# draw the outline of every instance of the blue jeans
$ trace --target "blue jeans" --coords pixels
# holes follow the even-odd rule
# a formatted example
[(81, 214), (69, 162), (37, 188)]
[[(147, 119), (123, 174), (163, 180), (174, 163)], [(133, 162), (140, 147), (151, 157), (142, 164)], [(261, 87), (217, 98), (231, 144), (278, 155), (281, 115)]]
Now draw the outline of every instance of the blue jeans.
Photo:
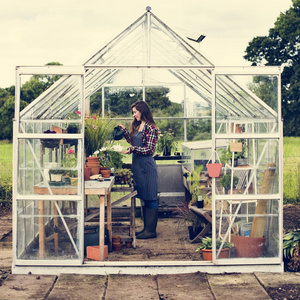
[(157, 200), (149, 201), (145, 201), (141, 200), (143, 206), (146, 207), (151, 208), (158, 209), (158, 202)]

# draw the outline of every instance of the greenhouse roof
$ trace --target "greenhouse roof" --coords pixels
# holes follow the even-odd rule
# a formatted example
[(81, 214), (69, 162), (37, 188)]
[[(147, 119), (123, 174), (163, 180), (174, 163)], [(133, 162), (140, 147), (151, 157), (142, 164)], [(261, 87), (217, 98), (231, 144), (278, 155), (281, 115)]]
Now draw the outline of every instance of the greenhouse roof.
[[(169, 76), (184, 84), (210, 105), (212, 96), (212, 79), (211, 75), (214, 65), (198, 51), (151, 12), (147, 6), (147, 11), (139, 18), (101, 49), (89, 58), (82, 64), (85, 68), (85, 98), (87, 99), (102, 87), (108, 84), (123, 85), (133, 86), (152, 85), (164, 85)], [(64, 75), (22, 111), (20, 115), (21, 119), (64, 119), (68, 113), (76, 110), (81, 96), (79, 78), (75, 75)], [(232, 77), (222, 76), (217, 83), (217, 93), (218, 105), (215, 109), (223, 116), (230, 117), (267, 118), (273, 119), (278, 114), (268, 106), (248, 89), (244, 87)], [(156, 79), (155, 70), (160, 72), (160, 77), (164, 79), (159, 84)]]

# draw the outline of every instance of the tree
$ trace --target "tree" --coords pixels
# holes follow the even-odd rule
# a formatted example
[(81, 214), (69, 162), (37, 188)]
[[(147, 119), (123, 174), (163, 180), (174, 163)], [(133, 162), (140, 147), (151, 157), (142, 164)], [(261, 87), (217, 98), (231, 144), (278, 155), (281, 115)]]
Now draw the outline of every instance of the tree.
[[(0, 139), (12, 139), (13, 129), (13, 123), (15, 104), (15, 88), (16, 87), (12, 86), (8, 88), (0, 88)], [(30, 80), (24, 83), (21, 88), (21, 97), (20, 110), (24, 109), (27, 105), (35, 99), (57, 80), (62, 76), (56, 75), (33, 75)], [(56, 62), (52, 62), (45, 65), (62, 65)]]
[(274, 27), (269, 30), (269, 36), (264, 36), (256, 37), (248, 44), (244, 58), (252, 63), (252, 65), (270, 65), (268, 66), (282, 65), (283, 69), (281, 76), (282, 82), (282, 113), (284, 120), (284, 136), (300, 136), (300, 57), (299, 53), (300, 45), (300, 0), (292, 0), (292, 6), (285, 13), (281, 13), (275, 22)]

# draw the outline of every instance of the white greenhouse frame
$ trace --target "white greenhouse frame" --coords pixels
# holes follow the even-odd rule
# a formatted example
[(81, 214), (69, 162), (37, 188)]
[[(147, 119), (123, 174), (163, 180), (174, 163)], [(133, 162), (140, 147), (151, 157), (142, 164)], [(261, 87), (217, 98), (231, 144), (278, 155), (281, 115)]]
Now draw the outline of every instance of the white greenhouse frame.
[[(93, 274), (165, 274), (195, 272), (199, 271), (211, 273), (232, 272), (283, 272), (282, 243), (282, 233), (283, 223), (282, 219), (283, 187), (283, 133), (281, 115), (281, 86), (280, 77), (281, 71), (279, 67), (222, 67), (214, 66), (197, 51), (177, 35), (147, 9), (146, 13), (109, 44), (79, 67), (68, 66), (20, 66), (16, 68), (16, 96), (14, 129), (13, 168), (13, 263), (12, 272), (16, 274), (49, 274), (70, 273)], [(78, 230), (82, 238), (84, 234), (84, 150), (82, 146), (84, 141), (84, 130), (77, 134), (56, 134), (54, 138), (63, 139), (78, 139), (79, 144), (80, 161), (79, 165), (81, 177), (78, 194), (73, 196), (51, 195), (19, 195), (17, 185), (20, 176), (19, 163), (19, 142), (24, 139), (38, 139), (50, 136), (42, 133), (31, 133), (20, 129), (22, 122), (40, 123), (71, 122), (66, 120), (67, 107), (59, 120), (47, 115), (46, 107), (43, 113), (45, 117), (36, 117), (43, 104), (47, 105), (52, 93), (59, 89), (63, 91), (67, 88), (74, 75), (79, 77), (81, 82), (79, 95), (74, 98), (79, 99), (82, 112), (79, 122), (83, 128), (85, 111), (89, 111), (89, 97), (96, 91), (105, 86), (110, 78), (120, 70), (131, 70), (143, 71), (152, 70), (166, 70), (182, 81), (184, 88), (188, 87), (207, 101), (210, 101), (211, 109), (212, 138), (211, 149), (216, 149), (219, 141), (225, 139), (251, 139), (276, 140), (278, 144), (278, 191), (273, 194), (254, 194), (240, 195), (221, 195), (216, 193), (216, 179), (212, 179), (212, 194), (213, 258), (212, 262), (198, 261), (149, 261), (111, 262), (107, 261), (91, 262), (84, 262), (83, 250), (83, 243), (80, 244), (78, 258), (74, 260), (22, 260), (17, 257), (17, 201), (22, 200), (34, 200), (75, 201), (79, 204), (78, 209), (80, 223)], [(216, 212), (216, 201), (231, 200), (274, 200), (279, 202), (278, 213), (279, 230), (278, 235), (278, 257), (247, 259), (217, 259), (216, 240), (217, 217)], [(254, 118), (256, 122), (269, 122), (271, 118), (277, 126), (276, 130), (264, 132), (240, 133), (237, 138), (236, 133), (218, 132), (217, 124), (218, 120), (217, 111), (225, 112), (230, 110), (230, 106), (217, 107), (220, 100), (218, 93), (219, 86), (218, 81), (219, 76), (225, 76), (221, 83), (225, 90), (230, 88), (232, 75), (236, 76), (245, 75), (255, 76), (259, 75), (274, 76), (278, 78), (277, 87), (277, 97), (278, 105), (276, 113), (261, 100), (253, 96), (253, 102), (244, 104), (249, 106), (249, 111), (256, 106), (261, 115)], [(178, 45), (190, 53), (195, 52), (194, 61), (190, 64), (185, 61), (177, 60), (175, 64), (167, 60), (158, 61), (152, 60), (150, 49), (153, 41), (150, 37), (152, 20), (162, 28), (160, 32), (166, 32), (169, 36), (177, 39)], [(20, 103), (21, 99), (20, 90), (21, 78), (25, 75), (65, 75), (21, 112)], [(110, 49), (123, 43), (123, 38), (129, 36), (133, 30), (142, 27), (143, 44), (147, 50), (143, 55), (144, 63), (132, 63), (124, 58), (114, 57), (114, 50), (110, 59), (102, 62), (103, 57), (109, 53)], [(231, 111), (232, 121), (238, 117), (246, 122), (252, 122), (253, 115), (247, 113), (247, 109), (238, 116)], [(184, 96), (184, 116), (180, 118), (185, 124), (191, 118), (186, 115), (186, 99)], [(202, 74), (203, 78), (198, 82), (198, 74)], [(186, 142), (186, 127), (183, 135)], [(213, 154), (213, 162), (217, 158)], [(139, 86), (135, 82), (132, 86)], [(30, 150), (34, 155), (34, 149)], [(70, 106), (74, 107), (71, 101)]]

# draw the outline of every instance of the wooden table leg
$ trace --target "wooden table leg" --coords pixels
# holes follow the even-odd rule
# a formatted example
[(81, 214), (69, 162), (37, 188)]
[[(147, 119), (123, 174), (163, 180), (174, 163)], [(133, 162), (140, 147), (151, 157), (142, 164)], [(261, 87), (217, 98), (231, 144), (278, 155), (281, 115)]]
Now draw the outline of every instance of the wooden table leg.
[(40, 200), (38, 202), (39, 220), (39, 258), (44, 259), (45, 257), (45, 239), (44, 220), (44, 201)]
[(112, 247), (112, 218), (111, 201), (111, 193), (108, 193), (107, 198), (107, 225), (109, 236), (110, 251)]
[(89, 215), (88, 214), (88, 195), (85, 195), (85, 216)]
[(99, 210), (99, 245), (100, 257), (100, 261), (103, 261), (104, 259), (104, 245), (105, 227), (105, 197), (104, 195), (100, 195), (99, 197), (100, 201)]
[[(54, 222), (54, 226), (55, 228), (58, 227), (58, 219), (57, 217), (58, 213), (57, 208), (55, 204), (55, 202), (53, 202), (53, 206)], [(58, 234), (56, 231), (54, 234), (54, 241), (55, 251), (57, 254), (58, 250)]]

